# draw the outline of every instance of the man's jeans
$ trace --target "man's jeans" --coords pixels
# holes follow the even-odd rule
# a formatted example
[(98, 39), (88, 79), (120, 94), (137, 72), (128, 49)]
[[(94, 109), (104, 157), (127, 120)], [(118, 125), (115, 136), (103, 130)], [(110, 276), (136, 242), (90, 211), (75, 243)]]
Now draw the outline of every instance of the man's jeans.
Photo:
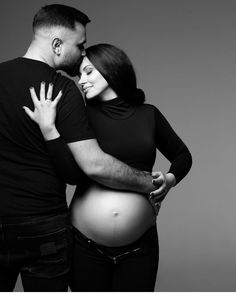
[(0, 291), (13, 291), (19, 272), (21, 275), (24, 291), (68, 291), (68, 274), (70, 269), (72, 248), (73, 244), (72, 229), (67, 214), (60, 215), (33, 217), (0, 217)]

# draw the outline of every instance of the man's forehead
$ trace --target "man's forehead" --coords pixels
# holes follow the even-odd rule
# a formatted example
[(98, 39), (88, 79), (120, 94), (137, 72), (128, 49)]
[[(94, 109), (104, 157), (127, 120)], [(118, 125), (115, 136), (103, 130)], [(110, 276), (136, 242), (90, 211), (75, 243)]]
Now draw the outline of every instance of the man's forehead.
[(62, 35), (64, 36), (63, 39), (66, 40), (71, 40), (73, 42), (81, 43), (85, 43), (86, 41), (86, 30), (84, 26), (80, 25), (76, 25), (74, 29), (64, 29)]
[(82, 34), (86, 34), (86, 30), (85, 26), (77, 22), (75, 24), (75, 29), (73, 29), (77, 32), (80, 32)]
[(85, 26), (81, 25), (83, 24), (77, 23), (75, 25), (75, 29), (72, 31), (70, 32), (75, 36), (73, 37), (77, 37), (79, 42), (86, 42), (86, 30)]

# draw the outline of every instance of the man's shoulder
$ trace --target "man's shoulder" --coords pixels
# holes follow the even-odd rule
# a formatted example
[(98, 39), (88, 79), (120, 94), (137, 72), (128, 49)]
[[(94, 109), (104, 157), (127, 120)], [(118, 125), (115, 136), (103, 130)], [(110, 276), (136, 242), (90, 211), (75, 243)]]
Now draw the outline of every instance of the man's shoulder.
[(1, 77), (5, 77), (10, 73), (16, 70), (17, 70), (18, 66), (17, 63), (18, 65), (18, 58), (13, 58), (15, 59), (12, 59), (0, 62), (0, 69)]
[(19, 58), (15, 58), (13, 59), (2, 61), (0, 62), (0, 66), (3, 67), (8, 65), (9, 64), (16, 63), (18, 59)]

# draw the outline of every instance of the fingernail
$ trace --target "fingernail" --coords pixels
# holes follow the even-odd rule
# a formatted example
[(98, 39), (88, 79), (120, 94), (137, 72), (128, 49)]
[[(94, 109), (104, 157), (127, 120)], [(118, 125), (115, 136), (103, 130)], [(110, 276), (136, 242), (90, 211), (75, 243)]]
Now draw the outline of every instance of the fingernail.
[(51, 83), (48, 84), (51, 86), (53, 86), (53, 84)]
[(45, 84), (44, 80), (43, 82), (42, 80), (41, 84)]

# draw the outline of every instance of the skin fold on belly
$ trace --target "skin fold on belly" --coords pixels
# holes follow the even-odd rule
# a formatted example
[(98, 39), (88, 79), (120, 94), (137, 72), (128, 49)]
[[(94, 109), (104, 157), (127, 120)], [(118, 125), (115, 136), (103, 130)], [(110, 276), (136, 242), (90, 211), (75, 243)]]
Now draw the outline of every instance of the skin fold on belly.
[(72, 224), (87, 237), (100, 244), (108, 246), (122, 246), (133, 242), (143, 235), (145, 231), (156, 223), (156, 219), (151, 206), (148, 200), (145, 196), (136, 193), (112, 190), (108, 188), (94, 184), (89, 187), (83, 195), (75, 196), (70, 207), (72, 219)]

